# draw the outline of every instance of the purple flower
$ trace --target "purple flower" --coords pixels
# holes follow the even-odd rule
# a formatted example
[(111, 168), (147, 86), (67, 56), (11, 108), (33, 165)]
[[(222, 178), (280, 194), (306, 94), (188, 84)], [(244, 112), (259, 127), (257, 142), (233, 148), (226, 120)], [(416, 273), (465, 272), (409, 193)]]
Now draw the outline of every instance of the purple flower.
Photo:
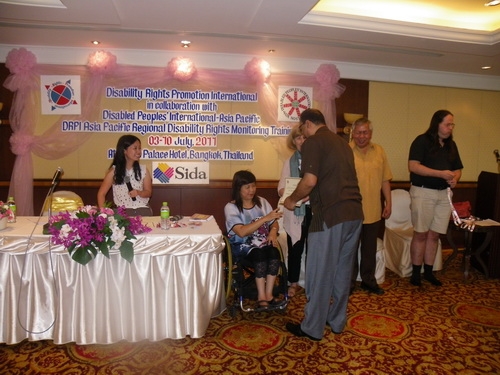
[(86, 206), (73, 213), (66, 212), (52, 216), (49, 220), (49, 231), (53, 243), (61, 245), (67, 248), (73, 259), (82, 264), (86, 264), (89, 261), (101, 250), (105, 256), (109, 257), (109, 250), (114, 247), (118, 248), (122, 256), (129, 262), (133, 260), (133, 249), (131, 240), (135, 238), (135, 234), (150, 232), (151, 228), (143, 225), (140, 217), (127, 217), (125, 207), (120, 207), (115, 211), (108, 208), (101, 209), (91, 206)]

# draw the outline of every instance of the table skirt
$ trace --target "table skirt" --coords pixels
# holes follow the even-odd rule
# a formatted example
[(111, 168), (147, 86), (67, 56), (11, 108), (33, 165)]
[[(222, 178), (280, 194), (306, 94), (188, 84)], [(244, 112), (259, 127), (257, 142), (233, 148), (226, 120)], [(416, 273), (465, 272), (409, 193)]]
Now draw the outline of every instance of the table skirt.
[(112, 343), (124, 340), (132, 342), (147, 340), (155, 341), (170, 338), (176, 339), (188, 336), (195, 338), (203, 336), (212, 317), (218, 315), (225, 309), (223, 273), (221, 263), (222, 250), (224, 246), (220, 234), (195, 240), (191, 237), (175, 236), (171, 238), (155, 236), (139, 238), (135, 246), (135, 256), (130, 264), (120, 257), (118, 251), (112, 251), (110, 260), (101, 254), (85, 266), (79, 264), (70, 258), (66, 250), (58, 246), (47, 251), (47, 241), (34, 241), (26, 254), (26, 239), (11, 239), (7, 251), (0, 251), (0, 342), (11, 344), (25, 340), (52, 340), (57, 344), (75, 342), (79, 344)]

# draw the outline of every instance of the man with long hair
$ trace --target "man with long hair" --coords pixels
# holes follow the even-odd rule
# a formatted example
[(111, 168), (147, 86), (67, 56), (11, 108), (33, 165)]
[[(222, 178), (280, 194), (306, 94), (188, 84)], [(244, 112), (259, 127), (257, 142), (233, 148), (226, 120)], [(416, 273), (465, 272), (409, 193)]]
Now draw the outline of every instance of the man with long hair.
[(447, 187), (454, 188), (461, 177), (462, 164), (457, 146), (453, 140), (452, 133), (455, 125), (453, 114), (447, 110), (437, 110), (432, 117), (429, 127), (425, 133), (418, 136), (413, 142), (410, 148), (408, 165), (410, 173), (411, 189), (410, 187), (412, 220), (414, 231), (410, 249), (412, 264), (412, 275), (410, 281), (412, 285), (421, 286), (421, 274), (422, 262), (424, 266), (424, 279), (437, 287), (443, 284), (433, 275), (433, 266), (438, 246), (439, 234), (445, 234), (447, 230), (451, 212), (447, 194)]

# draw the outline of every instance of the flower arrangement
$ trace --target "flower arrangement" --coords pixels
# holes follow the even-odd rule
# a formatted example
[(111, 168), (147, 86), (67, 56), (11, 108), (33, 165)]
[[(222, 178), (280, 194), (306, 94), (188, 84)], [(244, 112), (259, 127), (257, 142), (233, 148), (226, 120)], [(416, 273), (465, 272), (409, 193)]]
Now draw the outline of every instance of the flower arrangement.
[(0, 219), (2, 219), (6, 217), (8, 218), (11, 217), (12, 213), (11, 209), (10, 208), (7, 204), (2, 201), (0, 201)]
[(99, 251), (109, 259), (109, 250), (113, 248), (119, 249), (121, 256), (130, 263), (133, 259), (134, 253), (132, 240), (136, 238), (135, 234), (150, 232), (151, 228), (142, 224), (140, 216), (134, 217), (128, 216), (124, 207), (119, 207), (114, 210), (110, 208), (98, 208), (91, 206), (85, 206), (76, 211), (71, 213), (67, 211), (53, 216), (49, 219), (49, 226), (48, 230), (52, 237), (53, 243), (62, 245), (66, 248), (73, 259), (84, 266), (97, 255)]

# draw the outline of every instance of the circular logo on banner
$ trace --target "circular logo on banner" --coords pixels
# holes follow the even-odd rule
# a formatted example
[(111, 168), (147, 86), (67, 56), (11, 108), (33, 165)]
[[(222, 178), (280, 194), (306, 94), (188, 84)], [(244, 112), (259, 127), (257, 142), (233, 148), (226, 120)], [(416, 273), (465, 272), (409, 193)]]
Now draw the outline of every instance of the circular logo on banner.
[(308, 93), (303, 90), (299, 88), (290, 88), (283, 93), (280, 99), (280, 109), (285, 116), (287, 118), (292, 121), (298, 121), (301, 113), (306, 109), (310, 108), (312, 101)]
[(48, 98), (53, 110), (57, 108), (61, 109), (67, 107), (72, 104), (76, 104), (74, 90), (71, 86), (71, 81), (69, 80), (64, 83), (60, 82), (56, 82), (48, 86), (46, 86)]

